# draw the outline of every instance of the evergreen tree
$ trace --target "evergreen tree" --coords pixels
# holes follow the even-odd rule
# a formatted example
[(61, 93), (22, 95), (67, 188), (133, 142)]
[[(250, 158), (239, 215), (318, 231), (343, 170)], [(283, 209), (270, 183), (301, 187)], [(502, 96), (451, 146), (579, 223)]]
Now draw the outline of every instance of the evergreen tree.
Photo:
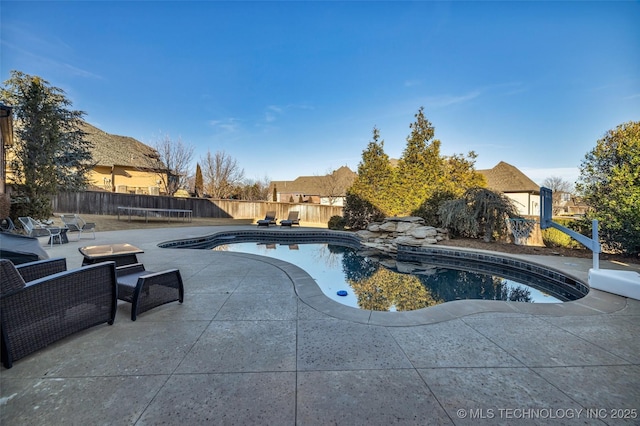
[(610, 131), (601, 139), (597, 141), (596, 147), (585, 156), (580, 168), (581, 174), (575, 187), (592, 209), (586, 215), (587, 220), (598, 219), (602, 243), (609, 249), (617, 250), (627, 255), (638, 255), (640, 251), (640, 122), (627, 122)]
[(362, 152), (362, 161), (359, 163), (357, 176), (350, 189), (351, 195), (356, 196), (369, 203), (382, 212), (386, 214), (391, 214), (393, 201), (393, 194), (391, 194), (391, 188), (393, 180), (393, 169), (390, 163), (388, 155), (384, 151), (384, 141), (380, 139), (380, 134), (378, 129), (374, 126), (373, 133), (373, 139), (369, 143), (366, 150)]
[(48, 82), (39, 77), (28, 75), (18, 71), (12, 71), (10, 80), (5, 81), (0, 91), (2, 102), (12, 106), (15, 117), (15, 143), (12, 148), (10, 164), (15, 176), (14, 188), (16, 194), (29, 201), (26, 205), (21, 206), (20, 215), (29, 215), (39, 218), (47, 218), (51, 215), (52, 209), (49, 197), (61, 191), (83, 190), (88, 182), (87, 176), (92, 166), (91, 143), (85, 140), (80, 125), (84, 112), (70, 109), (71, 101), (67, 99), (62, 89), (50, 86)]
[(397, 202), (392, 213), (399, 215), (407, 215), (416, 209), (440, 187), (446, 179), (444, 171), (444, 161), (440, 154), (440, 141), (434, 138), (435, 130), (431, 123), (424, 117), (424, 110), (422, 106), (415, 115), (416, 121), (410, 125), (411, 133), (407, 140), (407, 145), (399, 161), (395, 175), (394, 192)]
[(442, 186), (438, 190), (449, 192), (459, 197), (463, 195), (468, 189), (476, 187), (486, 187), (486, 178), (475, 170), (475, 160), (478, 156), (474, 151), (470, 151), (465, 158), (462, 154), (455, 154), (444, 158), (443, 166), (445, 179), (442, 182)]
[(392, 166), (384, 149), (384, 141), (380, 140), (379, 130), (374, 127), (372, 140), (362, 155), (362, 160), (358, 167), (358, 176), (349, 190), (345, 205), (345, 218), (349, 227), (360, 229), (372, 221), (388, 216), (414, 215), (423, 217), (429, 223), (435, 225), (439, 224), (438, 209), (442, 202), (461, 196), (468, 188), (486, 186), (485, 178), (474, 170), (476, 154), (472, 151), (465, 157), (459, 153), (449, 157), (440, 156), (440, 141), (434, 139), (434, 128), (424, 115), (422, 107), (415, 116), (416, 121), (410, 125), (411, 133), (407, 140), (407, 145), (396, 169)]
[(204, 187), (202, 171), (199, 163), (197, 163), (196, 168), (194, 191), (197, 197), (202, 197), (204, 193)]

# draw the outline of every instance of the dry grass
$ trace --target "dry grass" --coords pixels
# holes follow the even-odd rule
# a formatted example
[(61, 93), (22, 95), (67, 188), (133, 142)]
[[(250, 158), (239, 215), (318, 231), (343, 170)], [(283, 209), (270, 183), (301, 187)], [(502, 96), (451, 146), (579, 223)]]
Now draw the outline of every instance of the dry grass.
[[(130, 223), (127, 216), (121, 216), (119, 221), (117, 216), (107, 215), (99, 215), (81, 214), (80, 216), (87, 222), (91, 222), (96, 223), (96, 232), (107, 231), (113, 231), (135, 229), (169, 228), (180, 227), (203, 226), (247, 225), (255, 222), (250, 219), (227, 219), (205, 218), (193, 218), (191, 222), (180, 219), (173, 218), (169, 221), (164, 217), (149, 218), (147, 223), (143, 217), (132, 217)], [(57, 224), (62, 224), (58, 213), (54, 219)]]

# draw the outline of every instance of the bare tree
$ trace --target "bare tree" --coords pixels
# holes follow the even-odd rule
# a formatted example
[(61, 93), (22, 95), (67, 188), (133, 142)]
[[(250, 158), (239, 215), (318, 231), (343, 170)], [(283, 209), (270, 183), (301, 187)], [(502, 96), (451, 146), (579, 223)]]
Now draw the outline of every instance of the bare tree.
[(267, 201), (269, 194), (269, 189), (271, 181), (269, 177), (265, 176), (264, 178), (260, 179), (249, 179), (245, 181), (239, 189), (239, 198), (243, 200), (256, 201)]
[(326, 174), (327, 175), (319, 176), (317, 180), (320, 192), (319, 196), (327, 198), (329, 205), (334, 205), (338, 199), (346, 195), (346, 191), (354, 182), (356, 174), (344, 166), (334, 171), (328, 170)]
[(150, 162), (149, 167), (162, 172), (157, 175), (163, 190), (169, 195), (173, 195), (178, 189), (187, 187), (189, 179), (189, 169), (193, 155), (193, 147), (184, 143), (180, 138), (174, 141), (167, 134), (153, 145), (157, 155), (148, 157)]
[(217, 151), (214, 156), (208, 151), (206, 157), (201, 160), (204, 180), (204, 188), (206, 193), (213, 198), (220, 199), (231, 198), (234, 193), (241, 184), (244, 178), (244, 170), (240, 168), (235, 159), (227, 154), (223, 151)]
[(553, 191), (552, 200), (552, 214), (555, 215), (559, 214), (563, 209), (563, 197), (566, 197), (566, 194), (571, 194), (574, 188), (573, 184), (561, 178), (556, 176), (552, 176), (545, 179), (542, 186), (549, 188)]

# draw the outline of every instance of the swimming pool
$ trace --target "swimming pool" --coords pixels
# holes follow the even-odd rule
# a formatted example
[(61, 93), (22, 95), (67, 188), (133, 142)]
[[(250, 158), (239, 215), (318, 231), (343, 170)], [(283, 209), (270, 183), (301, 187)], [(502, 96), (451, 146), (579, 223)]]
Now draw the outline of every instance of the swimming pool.
[[(516, 259), (490, 254), (464, 251), (438, 246), (432, 248), (416, 247), (400, 247), (397, 256), (389, 257), (378, 252), (364, 251), (356, 237), (349, 233), (328, 231), (292, 232), (265, 231), (223, 232), (201, 238), (163, 243), (162, 247), (174, 247), (212, 249), (249, 253), (276, 258), (298, 266), (309, 274), (327, 297), (345, 305), (373, 311), (404, 311), (415, 310), (455, 300), (477, 299), (543, 303), (575, 300), (588, 294), (588, 287), (560, 273)], [(339, 290), (347, 290), (347, 296), (343, 297), (336, 295)]]

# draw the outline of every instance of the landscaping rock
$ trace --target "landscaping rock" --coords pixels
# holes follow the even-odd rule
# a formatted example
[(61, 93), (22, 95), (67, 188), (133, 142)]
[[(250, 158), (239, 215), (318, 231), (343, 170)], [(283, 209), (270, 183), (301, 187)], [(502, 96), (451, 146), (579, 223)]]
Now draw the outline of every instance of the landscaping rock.
[(420, 224), (413, 222), (399, 222), (396, 228), (396, 232), (401, 233), (407, 233), (421, 226)]
[(397, 223), (394, 221), (384, 221), (379, 227), (379, 229), (382, 233), (382, 231), (387, 232), (396, 232), (397, 227)]
[(374, 223), (372, 223), (368, 225), (367, 230), (371, 231), (372, 232), (380, 232), (380, 223), (372, 222)]
[(367, 247), (374, 248), (389, 253), (397, 253), (397, 245), (403, 245), (419, 247), (434, 244), (440, 241), (448, 239), (448, 230), (425, 225), (424, 219), (417, 217), (391, 217), (386, 219), (381, 223), (373, 223), (368, 226), (367, 230), (359, 231), (356, 233)]
[(415, 228), (411, 230), (410, 235), (415, 238), (422, 239), (429, 237), (437, 237), (438, 233), (438, 232), (435, 227), (427, 226), (420, 226), (422, 227)]

